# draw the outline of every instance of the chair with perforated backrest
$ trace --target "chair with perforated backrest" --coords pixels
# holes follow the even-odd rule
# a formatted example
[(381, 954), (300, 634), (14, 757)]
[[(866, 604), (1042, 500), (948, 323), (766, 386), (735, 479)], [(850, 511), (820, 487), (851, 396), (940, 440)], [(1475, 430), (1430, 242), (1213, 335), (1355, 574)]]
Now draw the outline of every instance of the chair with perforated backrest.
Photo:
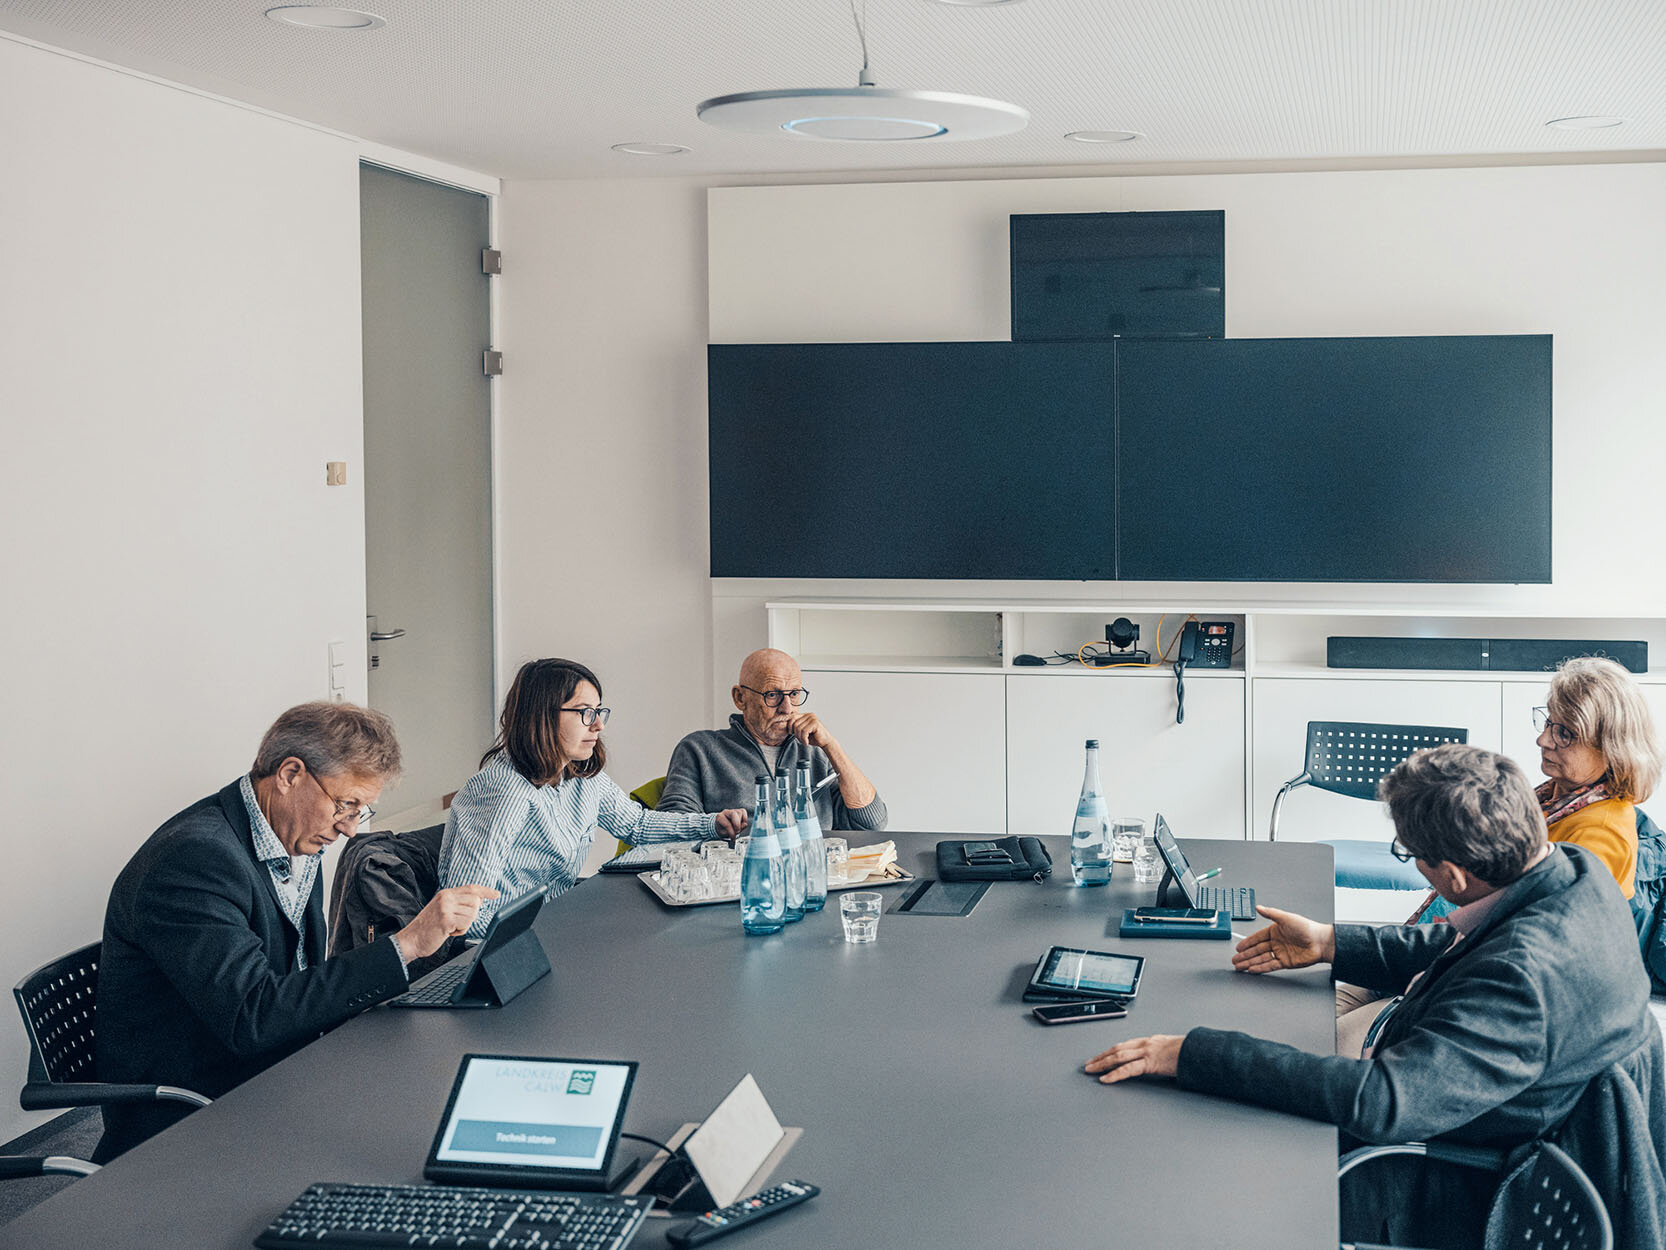
[(211, 1100), (193, 1091), (165, 1085), (104, 1083), (97, 1080), (95, 1059), (96, 995), (102, 942), (92, 943), (53, 961), (29, 974), (13, 988), (30, 1045), (28, 1078), (18, 1100), (24, 1110), (58, 1109), (83, 1106), (171, 1101), (206, 1107)]
[[(1290, 792), (1305, 786), (1368, 801), (1375, 800), (1380, 779), (1415, 751), (1438, 745), (1467, 742), (1467, 728), (1370, 723), (1309, 721), (1303, 772), (1282, 785), (1273, 802), (1268, 840), (1276, 841), (1284, 800)], [(1389, 854), (1389, 843), (1342, 839), (1324, 839), (1336, 851), (1336, 879), (1339, 886), (1375, 889), (1426, 889), (1427, 883), (1413, 865), (1401, 864)]]
[[(1500, 1152), (1423, 1142), (1363, 1147), (1341, 1157), (1338, 1181), (1359, 1165), (1388, 1155), (1422, 1155), (1449, 1163), (1498, 1173), (1502, 1179), (1491, 1201), (1482, 1246), (1490, 1250), (1614, 1250), (1613, 1226), (1599, 1193), (1575, 1160), (1555, 1145), (1540, 1140), (1514, 1159), (1513, 1166)], [(1343, 1250), (1402, 1250), (1374, 1243), (1342, 1243)]]

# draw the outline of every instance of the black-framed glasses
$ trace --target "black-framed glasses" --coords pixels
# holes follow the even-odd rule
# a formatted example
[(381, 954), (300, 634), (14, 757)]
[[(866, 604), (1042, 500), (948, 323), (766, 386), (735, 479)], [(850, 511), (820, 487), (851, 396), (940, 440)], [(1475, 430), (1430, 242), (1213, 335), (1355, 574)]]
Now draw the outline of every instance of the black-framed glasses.
[(569, 708), (565, 707), (558, 710), (578, 714), (583, 725), (588, 728), (599, 724), (605, 727), (611, 714), (611, 709), (607, 707), (595, 707), (586, 706)]
[(1548, 707), (1536, 707), (1532, 711), (1534, 725), (1537, 732), (1542, 733), (1549, 729), (1557, 746), (1565, 748), (1575, 745), (1579, 740), (1578, 735), (1566, 725), (1549, 719)]
[(762, 691), (741, 684), (740, 689), (747, 690), (761, 697), (767, 707), (779, 708), (784, 700), (789, 700), (794, 707), (802, 706), (808, 698), (809, 692), (806, 688), (797, 688), (788, 690), (778, 689)]
[(1416, 852), (1409, 850), (1396, 838), (1391, 842), (1390, 851), (1394, 858), (1403, 863), (1410, 863), (1419, 858)]
[(323, 794), (332, 801), (335, 807), (335, 820), (351, 819), (355, 824), (361, 824), (375, 815), (375, 809), (360, 802), (340, 799), (333, 795), (323, 786), (322, 781), (308, 768), (307, 774)]

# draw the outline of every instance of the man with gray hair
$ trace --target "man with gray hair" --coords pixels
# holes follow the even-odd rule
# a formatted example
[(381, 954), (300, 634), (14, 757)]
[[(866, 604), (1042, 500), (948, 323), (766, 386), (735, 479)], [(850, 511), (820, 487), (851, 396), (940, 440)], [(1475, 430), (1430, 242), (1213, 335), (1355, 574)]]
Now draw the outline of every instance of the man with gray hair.
[[(1236, 1032), (1197, 1027), (1184, 1036), (1140, 1037), (1108, 1048), (1085, 1065), (1106, 1084), (1140, 1076), (1173, 1076), (1181, 1086), (1337, 1124), (1344, 1146), (1429, 1140), (1507, 1151), (1552, 1136), (1579, 1159), (1608, 1201), (1621, 1244), (1659, 1246), (1666, 1235), (1666, 1141), (1653, 1139), (1666, 1112), (1661, 1035), (1648, 1010), (1649, 992), (1628, 907), (1610, 871), (1583, 847), (1549, 843), (1540, 807), (1521, 769), (1506, 757), (1472, 746), (1451, 744), (1415, 753), (1386, 777), (1379, 788), (1396, 828), (1395, 855), (1416, 865), (1440, 895), (1458, 907), (1446, 924), (1380, 927), (1324, 924), (1270, 908), (1258, 909), (1274, 923), (1241, 941), (1231, 962), (1239, 972), (1266, 973), (1330, 962), (1339, 978), (1400, 997), (1381, 1017), (1363, 1058), (1315, 1055)], [(1464, 1169), (1427, 1170), (1424, 1160), (1390, 1159), (1354, 1172), (1342, 1194), (1343, 1239), (1438, 1247), (1478, 1244), (1494, 1176)], [(1628, 1118), (1613, 1111), (1628, 1099), (1635, 1112)], [(1609, 1089), (1630, 1091), (1604, 1107)]]
[[(249, 773), (169, 819), (142, 845), (117, 878), (108, 901), (99, 971), (96, 1064), (99, 1081), (177, 1086), (215, 1098), (359, 1012), (406, 989), (406, 963), (435, 952), (451, 936), (465, 932), (494, 890), (474, 884), (439, 891), (408, 926), (386, 938), (327, 960), (319, 867), (324, 847), (356, 832), (385, 785), (400, 773), (400, 753), (391, 722), (380, 712), (348, 704), (314, 702), (288, 709), (266, 732)], [(105, 1133), (93, 1158), (104, 1162), (178, 1120), (190, 1109), (179, 1102), (105, 1106)]]

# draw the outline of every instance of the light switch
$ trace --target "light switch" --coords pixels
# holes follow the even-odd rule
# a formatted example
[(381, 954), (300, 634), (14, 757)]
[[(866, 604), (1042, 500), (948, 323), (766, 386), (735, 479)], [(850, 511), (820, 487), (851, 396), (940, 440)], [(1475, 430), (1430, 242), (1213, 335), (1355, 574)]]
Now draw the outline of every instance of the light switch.
[(327, 462), (327, 486), (346, 486), (346, 462), (336, 461)]
[(344, 702), (346, 698), (346, 669), (347, 644), (342, 641), (330, 641), (328, 645), (328, 655), (329, 697), (331, 702)]

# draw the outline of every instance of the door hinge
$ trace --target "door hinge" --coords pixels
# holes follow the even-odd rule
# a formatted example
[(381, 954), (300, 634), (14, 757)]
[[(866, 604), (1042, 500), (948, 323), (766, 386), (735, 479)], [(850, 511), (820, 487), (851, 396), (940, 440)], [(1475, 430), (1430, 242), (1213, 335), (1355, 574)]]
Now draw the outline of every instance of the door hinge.
[(486, 376), (492, 377), (501, 376), (503, 372), (503, 355), (500, 351), (492, 350), (486, 350), (483, 355), (483, 370)]
[(481, 268), (484, 275), (500, 275), (502, 271), (502, 261), (501, 252), (497, 249), (488, 248), (481, 251)]

